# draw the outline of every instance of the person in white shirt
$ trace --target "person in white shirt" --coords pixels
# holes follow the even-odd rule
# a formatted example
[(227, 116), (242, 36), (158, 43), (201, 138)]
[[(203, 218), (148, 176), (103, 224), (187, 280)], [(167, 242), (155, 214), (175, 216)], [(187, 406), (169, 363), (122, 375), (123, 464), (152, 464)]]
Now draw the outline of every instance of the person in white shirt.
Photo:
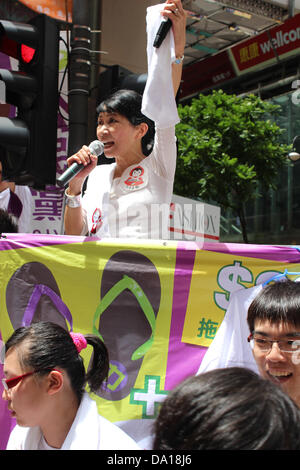
[(253, 300), (250, 305), (248, 310), (247, 321), (250, 333), (248, 340), (252, 348), (252, 352), (260, 375), (281, 387), (293, 400), (300, 408), (300, 283), (285, 278), (280, 281), (266, 285)]
[(2, 164), (0, 160), (0, 209), (6, 210), (18, 227), (18, 232), (23, 233), (29, 233), (31, 228), (30, 226), (33, 209), (33, 198), (29, 187), (25, 186), (17, 185), (13, 182), (2, 180)]
[[(148, 79), (143, 97), (132, 90), (120, 90), (100, 104), (97, 131), (97, 138), (104, 143), (104, 153), (107, 158), (114, 158), (115, 162), (109, 165), (97, 165), (97, 157), (85, 146), (67, 160), (68, 166), (75, 162), (85, 165), (81, 172), (70, 181), (66, 194), (66, 203), (64, 223), (66, 235), (94, 235), (101, 237), (168, 238), (167, 224), (170, 213), (170, 205), (172, 196), (177, 154), (175, 132), (175, 124), (178, 117), (175, 98), (180, 84), (185, 43), (186, 13), (182, 6), (181, 0), (167, 0), (164, 5), (156, 5), (163, 10), (154, 9), (155, 19), (160, 24), (163, 15), (172, 21), (172, 36), (166, 38), (161, 46), (154, 52), (150, 41), (152, 37), (148, 30), (148, 44), (154, 57), (150, 64), (148, 48), (148, 72)], [(83, 183), (89, 175), (85, 195), (81, 197)], [(160, 81), (153, 88), (158, 75)], [(170, 97), (164, 104), (164, 99), (169, 93)], [(171, 45), (172, 43), (174, 52), (172, 60)], [(162, 110), (163, 119), (159, 118)], [(158, 101), (157, 109), (154, 105)]]
[[(8, 408), (17, 423), (10, 435), (7, 445), (7, 450), (138, 450), (138, 445), (121, 429), (98, 414), (97, 405), (84, 388), (87, 382), (94, 393), (101, 387), (108, 374), (109, 362), (107, 349), (103, 342), (95, 335), (83, 335), (79, 333), (70, 333), (59, 325), (49, 322), (38, 322), (26, 327), (17, 328), (5, 344), (4, 377), (2, 381), (4, 389), (2, 398), (7, 401)], [(93, 349), (93, 355), (87, 374), (80, 353), (89, 344)]]

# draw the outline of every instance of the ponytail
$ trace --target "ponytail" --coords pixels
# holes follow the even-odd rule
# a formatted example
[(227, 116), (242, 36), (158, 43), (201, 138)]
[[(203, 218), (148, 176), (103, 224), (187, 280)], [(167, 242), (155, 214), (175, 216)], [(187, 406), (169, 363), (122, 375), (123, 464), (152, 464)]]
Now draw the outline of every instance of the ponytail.
[(109, 362), (108, 350), (102, 340), (96, 335), (89, 334), (85, 336), (87, 343), (93, 347), (93, 353), (91, 361), (91, 365), (86, 375), (86, 381), (89, 385), (91, 391), (96, 392), (101, 387), (102, 383), (108, 380)]
[[(10, 347), (16, 346), (20, 347), (21, 351), (19, 355), (21, 366), (26, 369), (30, 367), (36, 370), (40, 370), (39, 375), (45, 374), (45, 371), (55, 368), (62, 368), (68, 375), (73, 390), (80, 403), (86, 383), (88, 383), (92, 392), (98, 391), (104, 380), (107, 380), (109, 365), (109, 360), (107, 348), (101, 339), (95, 335), (90, 334), (82, 335), (79, 333), (70, 333), (59, 325), (51, 322), (36, 322), (27, 327), (18, 328), (12, 335), (6, 343), (5, 347), (6, 353)], [(86, 374), (82, 357), (80, 355), (81, 349), (85, 348), (87, 344), (93, 346), (93, 353), (90, 365)]]

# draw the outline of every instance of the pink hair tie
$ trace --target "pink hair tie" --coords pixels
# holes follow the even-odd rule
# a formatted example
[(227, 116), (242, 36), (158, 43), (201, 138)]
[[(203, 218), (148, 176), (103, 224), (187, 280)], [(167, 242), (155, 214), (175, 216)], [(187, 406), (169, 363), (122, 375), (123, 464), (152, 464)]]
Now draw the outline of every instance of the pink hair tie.
[(71, 332), (70, 335), (72, 338), (78, 352), (78, 355), (81, 351), (81, 350), (86, 348), (87, 346), (87, 342), (83, 334), (79, 333), (75, 333)]

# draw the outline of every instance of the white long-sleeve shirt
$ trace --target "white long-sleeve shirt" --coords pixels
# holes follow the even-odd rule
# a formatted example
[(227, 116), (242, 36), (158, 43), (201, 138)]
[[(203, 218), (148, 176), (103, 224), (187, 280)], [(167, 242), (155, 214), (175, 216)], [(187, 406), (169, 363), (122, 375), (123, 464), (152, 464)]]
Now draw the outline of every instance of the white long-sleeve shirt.
[(10, 189), (6, 188), (4, 191), (0, 192), (0, 208), (8, 211), (18, 225), (18, 229), (19, 233), (27, 233), (31, 231), (31, 227), (30, 227), (34, 205), (33, 204), (33, 198), (30, 191), (29, 187), (16, 185), (14, 193), (20, 201), (20, 215), (15, 214), (14, 211), (10, 210), (10, 200), (13, 195)]
[(142, 102), (142, 112), (155, 123), (156, 128), (153, 152), (140, 163), (127, 168), (120, 178), (113, 178), (116, 164), (100, 165), (93, 170), (88, 179), (87, 188), (82, 201), (85, 224), (81, 235), (88, 233), (101, 237), (169, 239), (168, 226), (176, 165), (177, 147), (176, 149), (175, 126), (179, 121), (172, 80), (172, 63), (175, 58), (174, 38), (171, 30), (159, 48), (153, 48), (153, 41), (161, 21), (160, 12), (164, 5), (159, 4), (147, 8), (147, 48), (148, 76)]
[(138, 164), (133, 165), (126, 169), (120, 178), (113, 178), (116, 164), (102, 165), (97, 166), (89, 176), (86, 191), (82, 199), (82, 205), (85, 216), (85, 225), (83, 233), (89, 232), (100, 237), (119, 237), (150, 238), (157, 239), (168, 238), (168, 222), (170, 214), (170, 207), (173, 191), (173, 186), (176, 164), (176, 140), (174, 127), (162, 129), (156, 129), (156, 134), (154, 146), (152, 153)]

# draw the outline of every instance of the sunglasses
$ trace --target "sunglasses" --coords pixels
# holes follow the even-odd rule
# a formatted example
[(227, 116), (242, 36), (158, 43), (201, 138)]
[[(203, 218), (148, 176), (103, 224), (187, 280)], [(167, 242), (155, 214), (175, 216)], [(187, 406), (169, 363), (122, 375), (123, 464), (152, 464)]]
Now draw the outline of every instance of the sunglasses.
[(49, 372), (53, 370), (60, 372), (56, 369), (38, 369), (40, 370), (35, 370), (24, 374), (19, 376), (18, 376), (8, 379), (3, 378), (2, 380), (2, 384), (5, 390), (7, 391), (12, 388), (14, 387), (22, 380), (26, 377), (34, 374), (38, 372), (47, 371)]

